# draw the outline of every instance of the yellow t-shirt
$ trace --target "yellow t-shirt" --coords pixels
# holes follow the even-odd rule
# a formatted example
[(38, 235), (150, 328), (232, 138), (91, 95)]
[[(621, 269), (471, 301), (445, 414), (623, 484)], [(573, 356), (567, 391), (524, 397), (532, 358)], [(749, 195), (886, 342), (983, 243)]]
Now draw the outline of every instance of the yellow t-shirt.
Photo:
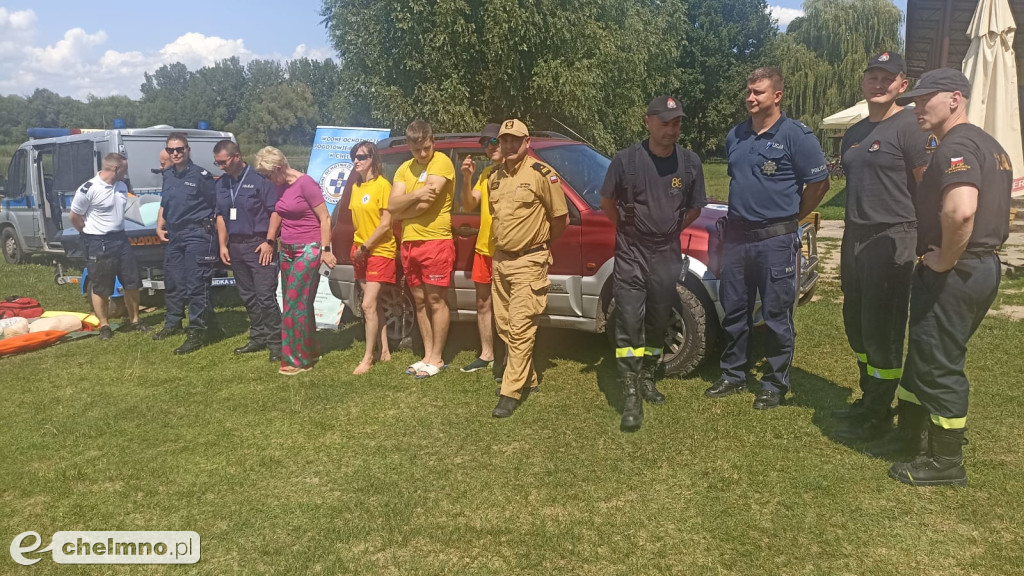
[[(349, 206), (355, 231), (354, 236), (354, 245), (358, 246), (366, 242), (374, 231), (381, 225), (381, 211), (387, 209), (392, 186), (382, 175), (369, 182), (353, 185)], [(371, 255), (392, 259), (396, 258), (396, 244), (393, 233), (389, 230), (386, 234), (384, 240), (372, 250)]]
[(451, 212), (454, 198), (455, 178), (455, 168), (449, 157), (442, 152), (436, 150), (426, 167), (413, 159), (401, 164), (394, 177), (394, 183), (404, 182), (406, 189), (404, 193), (408, 194), (424, 186), (428, 175), (445, 177), (446, 182), (439, 196), (431, 206), (422, 214), (402, 221), (402, 241), (446, 239), (452, 239), (451, 220)]
[(495, 168), (495, 164), (485, 168), (481, 174), (474, 189), (480, 193), (480, 220), (479, 231), (475, 247), (475, 251), (480, 254), (486, 256), (493, 256), (494, 252), (494, 244), (492, 234), (492, 220), (490, 212), (488, 188), (488, 179), (490, 175)]

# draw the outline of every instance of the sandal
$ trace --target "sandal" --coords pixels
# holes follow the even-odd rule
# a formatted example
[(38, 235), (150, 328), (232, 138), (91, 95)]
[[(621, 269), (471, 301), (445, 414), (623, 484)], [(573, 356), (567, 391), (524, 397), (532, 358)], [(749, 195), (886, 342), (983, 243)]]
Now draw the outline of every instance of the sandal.
[(423, 365), (420, 369), (419, 373), (416, 374), (415, 379), (423, 379), (431, 377), (436, 375), (440, 372), (448, 367), (448, 364), (444, 364), (439, 367), (429, 364), (423, 363)]
[(290, 376), (299, 374), (305, 372), (310, 371), (312, 366), (304, 367), (282, 366), (279, 370), (279, 374)]
[(418, 372), (422, 371), (425, 364), (421, 361), (417, 361), (409, 366), (405, 371), (405, 375), (416, 376)]

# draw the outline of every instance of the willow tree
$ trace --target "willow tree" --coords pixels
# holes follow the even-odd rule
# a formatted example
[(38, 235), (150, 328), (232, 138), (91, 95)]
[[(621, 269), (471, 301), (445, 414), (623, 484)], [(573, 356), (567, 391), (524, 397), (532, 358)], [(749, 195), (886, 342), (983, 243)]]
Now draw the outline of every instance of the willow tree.
[(790, 115), (800, 119), (813, 128), (826, 116), (861, 99), (860, 80), (864, 68), (871, 57), (885, 51), (902, 51), (900, 32), (904, 14), (889, 0), (806, 0), (803, 6), (805, 15), (794, 20), (772, 50), (775, 60), (780, 65), (786, 78), (786, 109)]

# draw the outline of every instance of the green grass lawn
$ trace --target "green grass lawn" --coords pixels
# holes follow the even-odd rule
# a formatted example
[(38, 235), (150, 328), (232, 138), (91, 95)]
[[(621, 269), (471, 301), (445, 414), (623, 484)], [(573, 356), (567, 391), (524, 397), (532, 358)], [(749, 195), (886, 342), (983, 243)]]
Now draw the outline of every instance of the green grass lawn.
[[(888, 462), (870, 458), (834, 439), (830, 412), (855, 396), (856, 366), (843, 334), (837, 283), (826, 279), (816, 300), (797, 312), (798, 336), (790, 405), (768, 412), (754, 412), (750, 393), (712, 401), (701, 394), (717, 374), (712, 362), (693, 378), (664, 380), (667, 404), (646, 408), (647, 420), (638, 433), (620, 433), (614, 368), (604, 336), (542, 329), (536, 355), (542, 387), (508, 420), (492, 420), (494, 382), (485, 371), (465, 375), (455, 369), (474, 358), (474, 326), (456, 325), (445, 355), (453, 367), (423, 382), (401, 374), (414, 355), (404, 350), (363, 378), (349, 374), (363, 353), (359, 325), (319, 334), (326, 354), (313, 372), (291, 378), (279, 376), (264, 355), (234, 356), (231, 349), (245, 343), (246, 316), (231, 292), (218, 293), (219, 311), (231, 337), (184, 358), (170, 353), (181, 341), (154, 342), (144, 334), (119, 334), (107, 344), (92, 337), (1, 360), (2, 382), (0, 464), (1, 535), (6, 543), (22, 531), (38, 531), (46, 542), (59, 530), (193, 530), (202, 537), (202, 560), (194, 566), (56, 566), (47, 553), (33, 568), (19, 567), (4, 551), (0, 574), (785, 574), (789, 575), (1024, 574), (1020, 520), (1024, 515), (1024, 436), (1020, 432), (1023, 324), (997, 317), (986, 319), (971, 344), (967, 367), (974, 386), (966, 461), (972, 485), (965, 489), (915, 489), (887, 479)], [(85, 309), (73, 286), (56, 287), (48, 265), (0, 265), (0, 295), (35, 295), (48, 309)], [(162, 309), (143, 315), (151, 326), (162, 322)]]

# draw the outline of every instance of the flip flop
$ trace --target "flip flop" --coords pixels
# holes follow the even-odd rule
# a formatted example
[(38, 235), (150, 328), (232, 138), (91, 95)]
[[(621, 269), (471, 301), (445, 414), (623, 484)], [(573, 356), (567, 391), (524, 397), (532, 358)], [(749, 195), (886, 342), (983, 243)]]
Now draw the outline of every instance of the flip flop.
[(423, 379), (431, 377), (436, 375), (443, 369), (448, 365), (445, 365), (440, 368), (433, 365), (424, 363), (415, 377), (417, 379)]
[(425, 364), (421, 361), (417, 361), (409, 366), (405, 371), (405, 375), (416, 376), (418, 372), (422, 371)]

